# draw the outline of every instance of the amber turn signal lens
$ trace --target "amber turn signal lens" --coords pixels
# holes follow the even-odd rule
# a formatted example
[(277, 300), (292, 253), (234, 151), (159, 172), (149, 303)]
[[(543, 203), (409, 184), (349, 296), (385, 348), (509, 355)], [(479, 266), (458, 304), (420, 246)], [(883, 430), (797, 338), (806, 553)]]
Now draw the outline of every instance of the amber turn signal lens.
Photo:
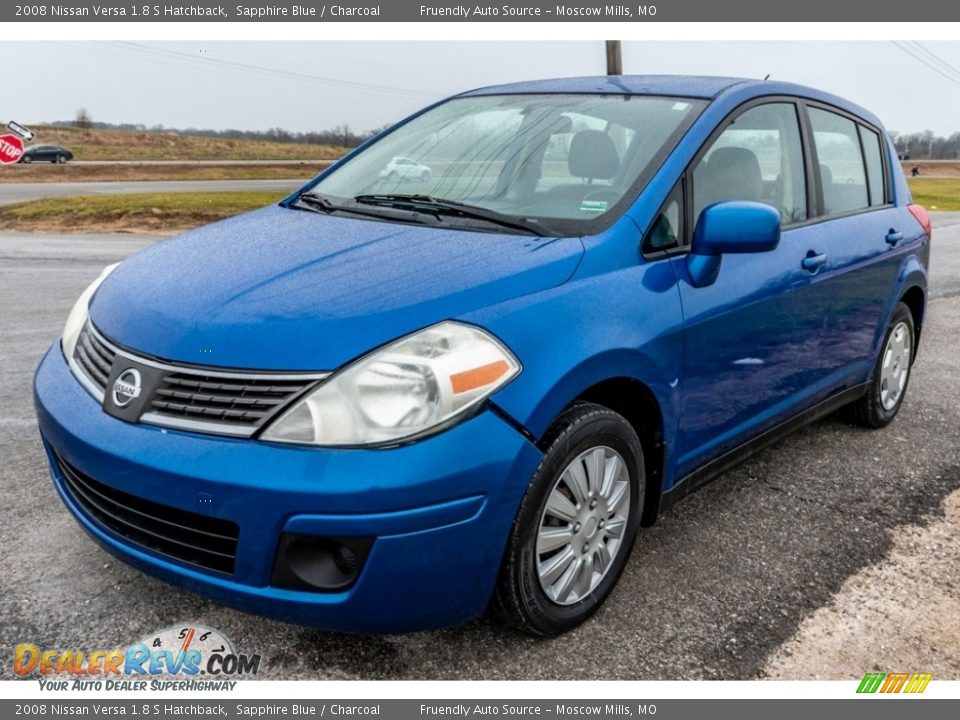
[(461, 394), (490, 385), (507, 373), (511, 367), (503, 359), (495, 362), (466, 371), (451, 375), (452, 390), (455, 395)]

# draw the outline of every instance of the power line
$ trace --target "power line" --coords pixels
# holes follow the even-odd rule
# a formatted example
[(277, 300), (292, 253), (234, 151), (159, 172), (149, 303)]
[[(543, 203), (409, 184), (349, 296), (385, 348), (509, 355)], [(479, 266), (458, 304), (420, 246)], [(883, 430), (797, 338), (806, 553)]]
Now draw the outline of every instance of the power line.
[[(91, 51), (121, 58), (127, 61), (131, 59), (130, 53), (125, 49), (111, 46), (105, 43), (99, 43), (84, 41), (76, 42), (64, 41), (64, 44), (86, 51)], [(136, 56), (136, 61), (158, 64), (168, 68), (172, 66), (187, 69), (193, 69), (194, 65), (181, 59), (159, 57), (149, 56)], [(207, 70), (215, 73), (219, 69), (211, 67)]]
[[(143, 55), (139, 54), (132, 56), (128, 48), (116, 47), (107, 43), (77, 42), (64, 41), (69, 45), (85, 51), (91, 51), (121, 58), (128, 62), (132, 59), (139, 62), (149, 63), (161, 66), (168, 70), (172, 68), (181, 68), (185, 70), (195, 70), (197, 67), (191, 56), (181, 57), (170, 57), (147, 53)], [(304, 85), (303, 80), (282, 76), (271, 76), (246, 72), (248, 76), (255, 80), (268, 80), (272, 82), (291, 83), (300, 87)], [(236, 71), (228, 68), (220, 68), (213, 65), (209, 65), (201, 69), (214, 76), (223, 75), (234, 75)], [(362, 94), (373, 94), (363, 90), (356, 90)]]
[(903, 51), (927, 67), (960, 87), (960, 79), (949, 74), (932, 63), (911, 47), (895, 40), (891, 42)]
[(435, 98), (437, 94), (409, 88), (402, 88), (343, 80), (328, 77), (230, 61), (209, 57), (200, 57), (171, 49), (148, 46), (130, 42), (116, 41), (110, 45), (134, 51), (184, 60), (194, 63), (201, 63), (209, 69), (217, 68), (248, 73), (254, 73), (271, 77), (331, 86), (338, 89), (364, 93), (399, 95)]
[(191, 54), (168, 49), (128, 42), (116, 41), (113, 45), (151, 54), (167, 56), (202, 64), (207, 67), (211, 65), (235, 71), (251, 72), (269, 76), (329, 85), (344, 89), (348, 89), (364, 92), (387, 93), (395, 95), (414, 95), (435, 97), (435, 94), (424, 91), (363, 83), (290, 71), (223, 60), (210, 57), (201, 58)]
[(921, 43), (918, 41), (906, 41), (911, 45), (921, 51), (941, 67), (954, 76), (960, 79), (960, 71), (955, 67)]

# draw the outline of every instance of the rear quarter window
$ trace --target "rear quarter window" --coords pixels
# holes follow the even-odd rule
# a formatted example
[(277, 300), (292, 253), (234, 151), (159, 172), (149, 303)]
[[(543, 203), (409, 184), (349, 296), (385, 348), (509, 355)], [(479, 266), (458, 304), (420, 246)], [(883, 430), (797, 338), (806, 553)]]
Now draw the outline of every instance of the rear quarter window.
[(884, 176), (884, 167), (881, 148), (881, 143), (879, 134), (861, 125), (859, 131), (864, 154), (864, 158), (866, 167), (870, 206), (879, 206), (886, 203)]

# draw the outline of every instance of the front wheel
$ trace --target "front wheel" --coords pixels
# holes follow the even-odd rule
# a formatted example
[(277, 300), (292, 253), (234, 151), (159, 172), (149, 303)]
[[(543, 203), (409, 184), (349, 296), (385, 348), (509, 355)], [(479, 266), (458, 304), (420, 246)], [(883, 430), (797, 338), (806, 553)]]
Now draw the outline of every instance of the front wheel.
[(638, 530), (645, 485), (643, 456), (640, 442), (631, 425), (620, 415), (598, 404), (578, 403), (563, 413), (548, 434), (546, 452), (528, 488), (512, 530), (494, 600), (502, 617), (510, 624), (532, 635), (552, 637), (575, 627), (590, 617), (604, 602), (616, 584), (627, 561)]
[(58, 154), (56, 157), (56, 163), (59, 164), (65, 164), (67, 161), (66, 155)]
[(869, 428), (881, 428), (890, 423), (899, 411), (906, 393), (914, 356), (915, 330), (911, 311), (902, 301), (896, 309), (887, 329), (866, 395), (845, 409), (846, 418), (855, 424)]

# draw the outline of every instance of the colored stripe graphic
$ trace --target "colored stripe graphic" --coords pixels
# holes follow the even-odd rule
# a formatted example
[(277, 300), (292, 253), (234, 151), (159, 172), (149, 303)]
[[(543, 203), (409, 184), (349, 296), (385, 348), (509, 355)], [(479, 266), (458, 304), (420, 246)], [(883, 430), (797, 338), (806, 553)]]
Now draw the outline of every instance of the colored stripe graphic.
[(887, 677), (880, 690), (881, 693), (895, 693), (899, 692), (906, 681), (908, 677), (908, 673), (890, 673)]
[(916, 694), (923, 693), (932, 678), (932, 673), (866, 673), (857, 689), (856, 693), (869, 694), (880, 692), (885, 694), (904, 693)]
[(932, 678), (932, 673), (915, 673), (910, 678), (904, 691), (906, 693), (923, 693)]
[(885, 673), (866, 673), (857, 690), (857, 693), (875, 693), (879, 688), (881, 683), (885, 677)]

